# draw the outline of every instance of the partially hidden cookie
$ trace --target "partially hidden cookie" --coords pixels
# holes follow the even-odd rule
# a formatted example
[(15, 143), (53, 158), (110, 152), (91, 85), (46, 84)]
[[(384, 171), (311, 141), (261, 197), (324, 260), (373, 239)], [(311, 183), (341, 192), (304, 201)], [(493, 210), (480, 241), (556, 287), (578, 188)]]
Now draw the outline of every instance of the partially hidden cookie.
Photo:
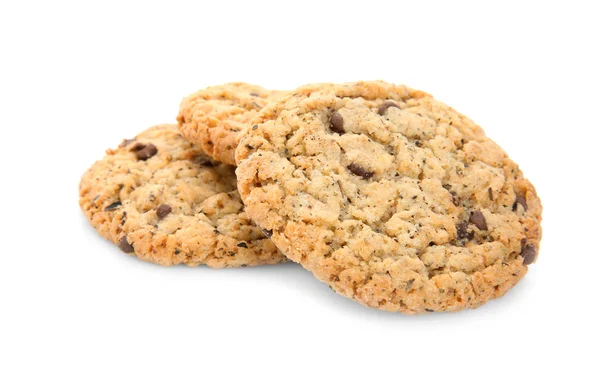
[(259, 86), (238, 82), (223, 85), (210, 87), (199, 91), (187, 97), (182, 101), (177, 119), (182, 133), (189, 141), (201, 147), (204, 153), (216, 160), (235, 166), (234, 152), (237, 145), (237, 136), (239, 132), (248, 126), (251, 119), (273, 98), (278, 96), (282, 92), (267, 90)]
[(107, 151), (107, 155), (91, 167), (83, 176), (80, 183), (80, 206), (89, 220), (102, 236), (115, 243), (123, 252), (134, 254), (142, 260), (164, 265), (186, 264), (192, 266), (203, 264), (213, 267), (236, 267), (278, 263), (287, 260), (247, 216), (237, 191), (234, 167), (211, 160), (182, 137), (176, 125), (159, 125), (146, 130), (132, 140), (126, 140), (116, 149)]
[(313, 86), (300, 89), (265, 108), (252, 122), (254, 126), (242, 134), (236, 154), (238, 187), (248, 215), (263, 228), (283, 253), (292, 260), (300, 263), (337, 292), (370, 307), (406, 313), (453, 311), (476, 307), (507, 292), (526, 274), (528, 265), (536, 261), (541, 235), (541, 204), (534, 188), (517, 166), (496, 143), (487, 138), (483, 130), (469, 119), (423, 92), (381, 82), (360, 82), (355, 84)]

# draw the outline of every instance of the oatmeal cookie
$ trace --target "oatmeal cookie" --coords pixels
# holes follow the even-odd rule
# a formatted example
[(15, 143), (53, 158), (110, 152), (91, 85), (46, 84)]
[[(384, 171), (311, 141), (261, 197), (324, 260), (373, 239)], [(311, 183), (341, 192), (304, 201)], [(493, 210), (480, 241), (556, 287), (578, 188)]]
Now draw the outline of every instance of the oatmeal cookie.
[(237, 145), (237, 136), (239, 132), (249, 125), (250, 120), (273, 98), (277, 97), (281, 92), (267, 90), (259, 86), (236, 82), (223, 85), (210, 87), (199, 91), (187, 97), (182, 101), (177, 119), (182, 133), (188, 140), (197, 145), (209, 156), (218, 161), (235, 166), (234, 152)]
[(176, 125), (161, 125), (150, 128), (131, 140), (126, 140), (116, 149), (107, 151), (107, 155), (91, 167), (83, 176), (80, 183), (80, 206), (92, 225), (104, 237), (115, 243), (125, 253), (134, 254), (143, 260), (163, 265), (173, 265), (183, 263), (192, 266), (203, 264), (213, 267), (235, 267), (278, 263), (286, 260), (272, 243), (247, 216), (236, 188), (236, 179), (233, 167), (210, 159), (181, 136)]
[(315, 85), (301, 88), (268, 105), (242, 134), (236, 151), (238, 187), (247, 212), (288, 258), (299, 263), (339, 293), (370, 307), (412, 314), (427, 312), (452, 311), (476, 307), (507, 292), (527, 273), (527, 266), (536, 261), (541, 235), (541, 204), (534, 188), (514, 162), (471, 120), (424, 92), (382, 82), (360, 82), (340, 85)]

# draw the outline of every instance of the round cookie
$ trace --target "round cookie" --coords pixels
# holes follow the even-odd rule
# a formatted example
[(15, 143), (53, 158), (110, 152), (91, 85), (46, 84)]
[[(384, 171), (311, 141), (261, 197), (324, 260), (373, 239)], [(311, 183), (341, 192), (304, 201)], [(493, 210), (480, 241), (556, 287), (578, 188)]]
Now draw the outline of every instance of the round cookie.
[(116, 150), (108, 150), (105, 158), (97, 162), (83, 175), (80, 184), (80, 206), (91, 223), (102, 236), (117, 244), (122, 251), (134, 254), (143, 260), (163, 265), (173, 265), (183, 263), (192, 266), (203, 264), (213, 267), (236, 267), (278, 263), (287, 260), (247, 216), (237, 191), (234, 167), (214, 161), (204, 155), (181, 136), (176, 125), (160, 125), (148, 129), (132, 140), (125, 140)]
[(191, 142), (201, 147), (206, 154), (214, 159), (231, 165), (235, 165), (234, 153), (237, 146), (237, 136), (239, 132), (249, 125), (250, 120), (273, 98), (277, 96), (282, 92), (267, 90), (259, 86), (236, 82), (223, 85), (210, 87), (199, 91), (187, 97), (182, 101), (177, 119), (182, 134)]
[(483, 130), (469, 119), (423, 92), (381, 82), (361, 82), (342, 85), (319, 85), (301, 88), (268, 106), (252, 121), (254, 125), (242, 134), (236, 154), (238, 187), (247, 212), (288, 258), (301, 264), (339, 293), (370, 307), (412, 314), (425, 312), (452, 311), (477, 307), (504, 294), (526, 274), (528, 265), (535, 261), (541, 237), (541, 204), (534, 188), (504, 151), (486, 136)]

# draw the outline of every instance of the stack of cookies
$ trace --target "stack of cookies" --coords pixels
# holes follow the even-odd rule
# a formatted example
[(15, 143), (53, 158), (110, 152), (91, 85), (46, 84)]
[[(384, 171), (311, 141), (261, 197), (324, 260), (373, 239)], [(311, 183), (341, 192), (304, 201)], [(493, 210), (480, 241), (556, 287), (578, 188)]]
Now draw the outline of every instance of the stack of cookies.
[(410, 314), (459, 310), (476, 307), (507, 292), (527, 273), (527, 266), (536, 260), (541, 236), (541, 204), (532, 185), (506, 153), (471, 120), (423, 92), (383, 82), (362, 82), (343, 84), (313, 84), (287, 92), (272, 91), (239, 82), (204, 89), (184, 99), (175, 125), (157, 125), (107, 151), (106, 158), (95, 163), (82, 177), (80, 185), (80, 206), (94, 227), (126, 253), (163, 265), (206, 265), (217, 268), (254, 266), (292, 261), (300, 264), (338, 293), (369, 307)]

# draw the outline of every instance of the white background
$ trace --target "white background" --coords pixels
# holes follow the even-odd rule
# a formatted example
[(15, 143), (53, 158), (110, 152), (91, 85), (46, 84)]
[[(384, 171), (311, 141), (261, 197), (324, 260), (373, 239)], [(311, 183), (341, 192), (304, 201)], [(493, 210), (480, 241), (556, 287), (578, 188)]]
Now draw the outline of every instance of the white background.
[[(157, 6), (141, 2), (0, 2), (0, 192), (0, 378), (78, 378), (299, 377), (303, 378), (492, 377), (598, 377), (598, 270), (600, 266), (598, 201), (599, 73), (599, 20), (593, 2), (502, 2), (492, 7), (491, 2), (434, 4), (426, 2), (281, 2), (270, 4), (256, 0), (244, 2), (222, 1)], [(161, 268), (127, 256), (95, 233), (78, 208), (78, 178), (105, 150), (155, 124), (174, 121), (181, 98), (197, 89), (230, 81), (244, 81), (278, 89), (290, 89), (309, 82), (341, 82), (377, 78), (425, 90), (475, 120), (510, 154), (537, 188), (544, 206), (544, 234), (539, 259), (524, 280), (503, 298), (469, 312), (407, 316), (369, 309), (339, 296), (295, 264), (247, 269)]]

